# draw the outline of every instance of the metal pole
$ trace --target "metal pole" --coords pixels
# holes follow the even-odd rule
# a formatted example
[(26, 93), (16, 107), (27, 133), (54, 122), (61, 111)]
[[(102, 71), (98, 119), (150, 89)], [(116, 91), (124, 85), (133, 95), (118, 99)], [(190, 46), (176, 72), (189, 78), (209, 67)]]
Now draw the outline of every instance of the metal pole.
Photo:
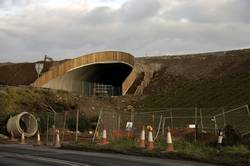
[(113, 110), (112, 115), (112, 120), (113, 118), (112, 123), (112, 133), (115, 129), (115, 114)]
[(249, 106), (247, 104), (246, 107), (249, 117), (250, 115)]
[(157, 132), (155, 137), (154, 140), (158, 139), (157, 138), (161, 127), (162, 119), (163, 116), (161, 114), (160, 119), (158, 126)]
[(172, 110), (170, 113), (171, 123), (172, 130), (174, 128), (173, 123), (173, 119)]
[(102, 109), (99, 114), (99, 115), (96, 127), (92, 140), (92, 142), (94, 142), (96, 135), (98, 131), (98, 129), (101, 119), (102, 113)]
[(49, 129), (49, 114), (48, 112), (47, 119), (47, 125), (46, 138), (46, 145), (48, 145), (48, 141)]
[(215, 133), (216, 135), (217, 131), (217, 129), (216, 131), (217, 127), (216, 117), (214, 115), (213, 119), (214, 117), (214, 125), (215, 129), (214, 127)]
[(225, 115), (224, 108), (222, 108), (223, 120), (224, 128), (226, 125), (226, 119)]
[[(224, 112), (227, 113), (233, 112), (239, 109), (246, 108), (249, 106), (247, 105), (243, 105), (245, 106), (236, 107), (238, 108), (232, 109), (231, 110)], [(223, 113), (215, 115), (215, 117), (223, 115), (221, 114)]]
[(152, 121), (153, 127), (154, 129), (155, 117), (154, 112), (152, 115)]
[(76, 130), (75, 141), (77, 144), (78, 140), (78, 130), (79, 116), (79, 109), (77, 110), (76, 121)]
[(67, 112), (65, 112), (64, 115), (64, 121), (63, 128), (62, 139), (62, 143), (64, 141), (65, 131), (66, 124), (66, 120)]
[(131, 122), (135, 123), (134, 122), (134, 109), (131, 109)]
[(198, 138), (198, 124), (195, 124), (195, 142), (197, 142)]
[(197, 123), (197, 107), (195, 107), (195, 126)]
[(162, 129), (162, 135), (164, 136), (165, 129), (165, 125), (166, 117), (163, 118)]
[(203, 120), (202, 113), (202, 109), (200, 107), (200, 115), (201, 127), (202, 132), (203, 130)]
[(118, 118), (118, 131), (120, 131), (120, 125), (121, 117), (119, 113)]
[(54, 112), (54, 118), (53, 131), (53, 146), (55, 143), (55, 135), (56, 121), (56, 112)]

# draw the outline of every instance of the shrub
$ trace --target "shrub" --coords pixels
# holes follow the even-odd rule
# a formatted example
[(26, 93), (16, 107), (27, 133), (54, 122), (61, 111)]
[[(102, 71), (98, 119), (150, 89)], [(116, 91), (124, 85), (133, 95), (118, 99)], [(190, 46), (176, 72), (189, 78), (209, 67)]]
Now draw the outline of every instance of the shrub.
[(241, 140), (241, 136), (240, 135), (232, 126), (228, 125), (225, 128), (225, 137), (223, 141), (223, 145), (231, 146), (239, 144)]

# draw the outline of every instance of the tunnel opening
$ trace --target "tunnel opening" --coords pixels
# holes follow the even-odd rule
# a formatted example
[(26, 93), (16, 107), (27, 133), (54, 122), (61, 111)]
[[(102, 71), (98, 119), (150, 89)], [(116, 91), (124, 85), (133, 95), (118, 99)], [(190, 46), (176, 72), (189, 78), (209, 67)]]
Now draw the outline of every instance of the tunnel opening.
[(120, 63), (110, 63), (106, 64), (102, 63), (104, 64), (93, 64), (82, 68), (81, 77), (80, 76), (81, 84), (81, 93), (86, 96), (117, 96), (122, 95), (122, 84), (123, 82), (130, 73), (132, 71), (132, 67), (126, 64)]
[(65, 74), (54, 79), (50, 81), (43, 86), (51, 88), (61, 89), (75, 93), (79, 93), (85, 96), (118, 96), (122, 95), (122, 85), (125, 80), (129, 75), (133, 69), (130, 65), (123, 63), (96, 63), (98, 64), (93, 64), (85, 66), (81, 66), (68, 72)]

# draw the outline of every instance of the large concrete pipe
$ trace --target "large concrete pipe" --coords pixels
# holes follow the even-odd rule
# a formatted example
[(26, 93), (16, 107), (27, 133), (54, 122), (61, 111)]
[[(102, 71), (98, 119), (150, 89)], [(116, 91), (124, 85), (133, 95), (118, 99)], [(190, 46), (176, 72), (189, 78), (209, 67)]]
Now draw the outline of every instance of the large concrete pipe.
[(23, 112), (15, 116), (10, 118), (7, 123), (7, 130), (10, 134), (11, 132), (15, 135), (13, 136), (20, 137), (23, 132), (26, 137), (29, 137), (33, 136), (37, 132), (38, 126), (37, 120), (34, 115), (31, 114), (27, 112)]

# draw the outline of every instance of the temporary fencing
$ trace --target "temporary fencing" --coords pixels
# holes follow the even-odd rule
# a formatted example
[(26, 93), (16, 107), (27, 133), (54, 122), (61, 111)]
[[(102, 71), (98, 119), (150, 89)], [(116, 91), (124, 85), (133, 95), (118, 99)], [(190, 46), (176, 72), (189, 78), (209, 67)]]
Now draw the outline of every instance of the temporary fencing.
[(241, 106), (234, 108), (228, 110), (222, 109), (222, 113), (217, 114), (213, 116), (213, 120), (214, 120), (216, 124), (215, 125), (217, 129), (223, 128), (227, 125), (231, 125), (232, 126), (236, 129), (239, 131), (237, 132), (244, 134), (249, 132), (250, 130), (250, 113), (248, 105), (244, 105), (242, 106)]
[(85, 140), (85, 139), (89, 140), (92, 138), (89, 134), (84, 132), (88, 127), (88, 122), (86, 118), (83, 114), (78, 111), (53, 112), (52, 110), (52, 112), (40, 113), (36, 113), (36, 117), (37, 116), (39, 120), (38, 125), (39, 123), (39, 131), (41, 134), (42, 139), (43, 137), (43, 142), (48, 145), (55, 145), (57, 137), (56, 134), (56, 130), (58, 130), (60, 142), (63, 143), (69, 143), (76, 142), (80, 140)]
[[(157, 139), (159, 137), (165, 137), (167, 133), (167, 128), (170, 127), (171, 129), (176, 131), (189, 128), (193, 128), (198, 127), (200, 131), (205, 132), (212, 132), (217, 134), (219, 129), (223, 129), (226, 125), (230, 125), (243, 134), (250, 131), (250, 116), (249, 112), (248, 105), (243, 106), (232, 109), (224, 107), (222, 108), (157, 108), (137, 109), (136, 111), (134, 110), (127, 112), (120, 112), (105, 110), (100, 111), (100, 122), (98, 127), (97, 125), (97, 131), (101, 131), (101, 128), (105, 127), (107, 130), (107, 134), (111, 139), (131, 137), (140, 138), (142, 126), (146, 126), (149, 125), (153, 127), (153, 131), (154, 139)], [(129, 124), (133, 124), (130, 129)], [(219, 112), (224, 112), (223, 114)]]
[(34, 114), (38, 117), (39, 131), (43, 143), (50, 145), (55, 145), (56, 137), (56, 130), (59, 131), (60, 142), (64, 143), (68, 143), (82, 141), (94, 141), (101, 142), (103, 131), (103, 129), (106, 129), (106, 139), (110, 141), (121, 138), (135, 138), (139, 140), (141, 136), (142, 127), (152, 126), (153, 130), (153, 139), (162, 138), (166, 138), (168, 129), (168, 126), (176, 135), (176, 132), (181, 132), (186, 129), (191, 128), (198, 127), (200, 131), (218, 133), (218, 130), (223, 128), (227, 125), (231, 125), (242, 134), (246, 133), (250, 131), (250, 115), (248, 105), (244, 105), (236, 108), (200, 108), (196, 107), (192, 108), (157, 108), (131, 109), (128, 111), (113, 111), (102, 109), (99, 112), (98, 120), (96, 123), (96, 128), (90, 129), (90, 124), (84, 114), (79, 111), (67, 111), (58, 113), (58, 112), (51, 110), (47, 112), (37, 112)]

